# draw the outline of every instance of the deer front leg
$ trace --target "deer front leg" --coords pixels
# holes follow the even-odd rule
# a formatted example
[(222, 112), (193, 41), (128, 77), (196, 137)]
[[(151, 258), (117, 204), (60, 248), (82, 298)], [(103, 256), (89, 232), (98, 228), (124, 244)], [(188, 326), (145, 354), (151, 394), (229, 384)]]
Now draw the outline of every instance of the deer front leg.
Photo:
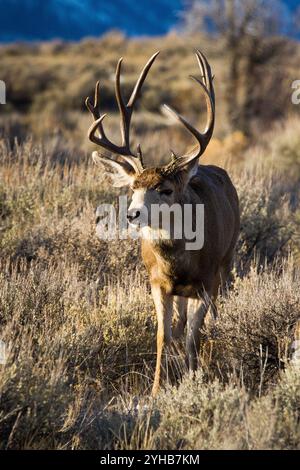
[(177, 296), (174, 297), (173, 307), (173, 311), (176, 321), (176, 323), (173, 329), (173, 335), (174, 339), (178, 339), (182, 337), (183, 335), (187, 320), (187, 309), (188, 299), (183, 297)]
[(152, 391), (152, 396), (156, 396), (159, 388), (161, 367), (162, 356), (163, 350), (164, 345), (169, 345), (171, 341), (172, 333), (172, 305), (173, 299), (171, 295), (166, 294), (164, 290), (159, 286), (153, 285), (151, 286), (157, 317), (157, 354), (155, 374), (153, 386)]
[(197, 369), (198, 361), (198, 355), (200, 346), (201, 336), (201, 329), (203, 325), (206, 313), (207, 313), (210, 303), (208, 300), (204, 299), (201, 303), (196, 310), (189, 308), (187, 315), (187, 323), (186, 346), (186, 351), (189, 369), (189, 370), (194, 371)]

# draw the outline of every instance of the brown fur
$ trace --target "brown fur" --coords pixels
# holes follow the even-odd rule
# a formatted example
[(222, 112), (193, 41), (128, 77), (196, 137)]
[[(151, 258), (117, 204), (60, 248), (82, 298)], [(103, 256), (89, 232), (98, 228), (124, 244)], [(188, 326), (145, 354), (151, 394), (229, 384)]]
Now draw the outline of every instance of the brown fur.
[(149, 168), (145, 170), (144, 170), (141, 175), (140, 174), (138, 178), (136, 178), (132, 186), (132, 189), (146, 188), (148, 189), (152, 188), (155, 189), (158, 185), (163, 183), (165, 179), (165, 178), (161, 169), (159, 168)]

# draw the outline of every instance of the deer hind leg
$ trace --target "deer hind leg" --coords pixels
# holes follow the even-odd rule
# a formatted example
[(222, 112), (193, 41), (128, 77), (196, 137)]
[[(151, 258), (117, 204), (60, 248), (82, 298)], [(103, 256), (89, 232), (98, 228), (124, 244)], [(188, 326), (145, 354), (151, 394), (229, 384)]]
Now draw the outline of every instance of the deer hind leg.
[(216, 304), (216, 301), (219, 294), (219, 290), (221, 285), (222, 279), (222, 271), (218, 270), (217, 274), (215, 276), (213, 283), (212, 290), (212, 294), (210, 299), (210, 303), (209, 307), (212, 319), (215, 321), (216, 320), (218, 316), (218, 312)]
[(165, 292), (161, 287), (157, 286), (152, 286), (152, 294), (156, 310), (157, 318), (157, 354), (155, 374), (153, 386), (152, 391), (152, 396), (156, 396), (159, 388), (160, 380), (161, 366), (163, 350), (164, 346), (169, 346), (171, 341), (172, 333), (172, 324), (173, 302), (173, 297), (165, 293)]
[(213, 282), (210, 309), (213, 319), (216, 320), (218, 316), (218, 312), (216, 304), (216, 301), (219, 294), (224, 295), (228, 290), (233, 280), (232, 272), (232, 259), (230, 256), (229, 260), (224, 263), (217, 272)]
[(210, 305), (210, 299), (208, 298), (201, 301), (200, 306), (195, 310), (189, 308), (187, 315), (187, 327), (186, 346), (186, 350), (189, 369), (192, 371), (196, 371), (198, 364), (198, 356), (202, 334), (201, 329), (204, 323), (205, 316), (207, 312)]
[(175, 318), (176, 322), (174, 327), (173, 330), (173, 335), (174, 339), (180, 339), (183, 335), (187, 320), (187, 309), (188, 299), (183, 297), (177, 296), (174, 297), (173, 307), (173, 311)]
[(232, 284), (233, 284), (234, 278), (232, 273), (233, 265), (233, 260), (234, 252), (231, 251), (226, 257), (223, 261), (221, 269), (221, 290), (222, 294), (226, 294), (226, 292), (230, 289)]

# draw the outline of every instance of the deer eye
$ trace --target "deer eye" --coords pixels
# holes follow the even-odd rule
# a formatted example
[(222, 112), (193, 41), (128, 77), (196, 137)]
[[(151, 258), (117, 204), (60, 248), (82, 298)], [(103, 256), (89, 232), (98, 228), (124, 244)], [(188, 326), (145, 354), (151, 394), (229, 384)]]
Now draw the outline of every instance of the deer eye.
[(159, 191), (160, 196), (161, 195), (165, 195), (168, 196), (172, 194), (173, 192), (173, 190), (169, 189), (165, 189), (167, 190), (163, 190)]

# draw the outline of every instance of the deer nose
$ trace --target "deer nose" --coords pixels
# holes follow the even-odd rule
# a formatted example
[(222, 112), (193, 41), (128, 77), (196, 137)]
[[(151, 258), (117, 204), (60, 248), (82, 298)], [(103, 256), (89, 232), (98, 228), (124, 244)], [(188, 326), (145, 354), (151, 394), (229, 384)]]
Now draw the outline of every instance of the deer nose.
[(128, 221), (131, 222), (136, 219), (140, 216), (140, 211), (138, 210), (133, 209), (129, 211), (128, 210), (127, 217)]

